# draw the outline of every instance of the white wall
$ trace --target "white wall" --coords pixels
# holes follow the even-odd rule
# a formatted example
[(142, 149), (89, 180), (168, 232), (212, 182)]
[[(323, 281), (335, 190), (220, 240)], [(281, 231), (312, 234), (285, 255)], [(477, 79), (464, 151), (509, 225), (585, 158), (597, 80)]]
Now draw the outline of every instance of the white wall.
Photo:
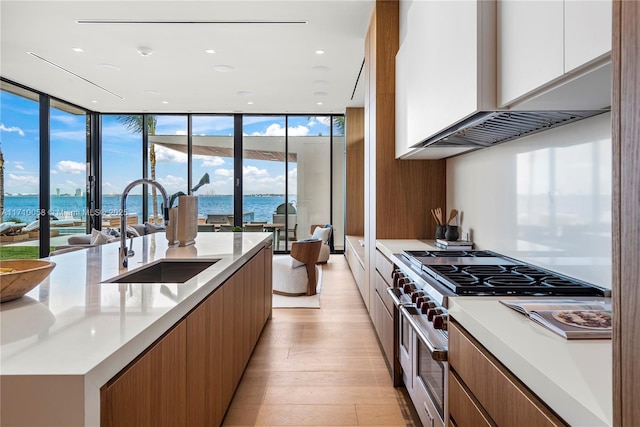
[(462, 212), (461, 223), (461, 239), (469, 232), (478, 249), (487, 249), (611, 289), (611, 203), (612, 175), (611, 114), (606, 113), (592, 118), (490, 148), (447, 159), (447, 209), (455, 208)]

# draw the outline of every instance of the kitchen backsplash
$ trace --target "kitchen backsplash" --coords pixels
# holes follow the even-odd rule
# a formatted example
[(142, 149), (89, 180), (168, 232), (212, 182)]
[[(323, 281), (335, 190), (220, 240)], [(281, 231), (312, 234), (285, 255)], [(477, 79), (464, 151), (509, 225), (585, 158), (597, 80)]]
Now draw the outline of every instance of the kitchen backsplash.
[(461, 238), (469, 232), (478, 249), (488, 249), (611, 289), (611, 240), (612, 170), (611, 113), (606, 113), (592, 118), (490, 148), (448, 159), (447, 164), (447, 207), (461, 210)]

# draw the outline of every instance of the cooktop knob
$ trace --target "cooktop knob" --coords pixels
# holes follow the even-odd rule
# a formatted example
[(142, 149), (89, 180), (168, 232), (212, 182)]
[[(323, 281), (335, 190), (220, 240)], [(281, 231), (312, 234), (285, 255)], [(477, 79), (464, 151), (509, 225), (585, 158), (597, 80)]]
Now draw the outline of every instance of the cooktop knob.
[(440, 314), (433, 317), (433, 325), (435, 329), (447, 330), (447, 315), (445, 314)]
[(415, 302), (416, 306), (417, 307), (421, 307), (422, 303), (427, 301), (428, 299), (428, 297), (422, 295), (418, 297), (417, 297)]
[(440, 309), (436, 308), (431, 308), (429, 309), (428, 309), (426, 314), (429, 321), (433, 321), (433, 320), (436, 315), (440, 315), (444, 312)]
[(412, 292), (416, 289), (415, 285), (412, 283), (407, 283), (403, 285), (403, 290), (405, 294), (408, 294)]
[(415, 303), (416, 303), (418, 298), (424, 295), (424, 293), (420, 291), (415, 291), (417, 292), (412, 292), (411, 297), (412, 302)]

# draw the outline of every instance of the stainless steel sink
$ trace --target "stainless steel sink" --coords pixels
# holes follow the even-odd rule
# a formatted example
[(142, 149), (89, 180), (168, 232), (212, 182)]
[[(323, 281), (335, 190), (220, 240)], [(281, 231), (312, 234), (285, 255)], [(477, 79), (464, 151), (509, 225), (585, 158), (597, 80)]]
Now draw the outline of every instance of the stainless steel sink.
[(205, 260), (165, 259), (118, 276), (105, 281), (105, 283), (183, 283), (192, 278), (212, 265), (219, 261), (219, 259), (209, 260)]

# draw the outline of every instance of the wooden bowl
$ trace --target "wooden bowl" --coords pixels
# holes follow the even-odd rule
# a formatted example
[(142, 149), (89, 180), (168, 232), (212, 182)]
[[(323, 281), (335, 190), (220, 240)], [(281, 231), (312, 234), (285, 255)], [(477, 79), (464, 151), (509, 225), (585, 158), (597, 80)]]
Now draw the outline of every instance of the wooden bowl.
[(42, 260), (25, 259), (23, 260), (4, 260), (0, 261), (0, 273), (5, 269), (11, 269), (15, 271), (0, 274), (0, 302), (4, 302), (20, 298), (39, 284), (49, 275), (55, 266), (53, 262)]

